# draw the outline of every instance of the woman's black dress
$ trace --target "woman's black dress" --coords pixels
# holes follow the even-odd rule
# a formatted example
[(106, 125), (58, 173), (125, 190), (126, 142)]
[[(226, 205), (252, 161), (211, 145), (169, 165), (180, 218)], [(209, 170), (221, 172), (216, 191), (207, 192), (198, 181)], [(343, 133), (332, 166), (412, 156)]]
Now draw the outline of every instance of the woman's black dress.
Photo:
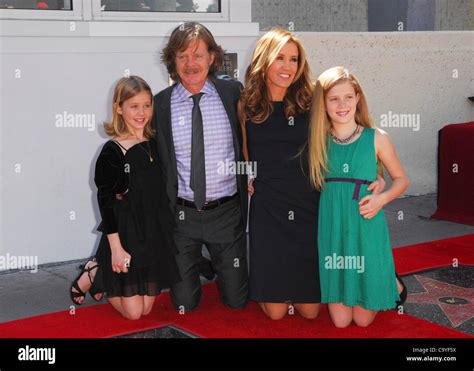
[[(96, 163), (95, 180), (98, 190), (98, 200), (102, 221), (98, 229), (103, 232), (96, 254), (99, 266), (94, 281), (94, 288), (100, 292), (105, 292), (108, 297), (143, 295), (156, 296), (161, 290), (181, 280), (175, 257), (177, 251), (173, 239), (174, 218), (169, 208), (162, 169), (158, 161), (156, 143), (153, 139), (133, 145), (124, 155), (117, 142), (109, 141), (105, 143)], [(128, 273), (114, 273), (112, 269), (110, 248), (107, 234), (118, 233), (122, 246), (132, 256)], [(121, 200), (117, 199), (116, 194), (124, 194)]]
[(285, 118), (283, 102), (273, 102), (274, 111), (265, 122), (257, 125), (247, 121), (246, 128), (250, 161), (256, 161), (257, 169), (257, 177), (254, 181), (254, 193), (251, 198), (249, 220), (249, 238), (250, 276), (249, 299), (260, 302), (287, 303), (320, 303), (319, 265), (317, 240), (318, 224), (319, 193), (310, 185), (306, 150), (300, 157), (298, 152), (304, 147), (308, 137), (309, 114), (305, 114), (289, 119)]

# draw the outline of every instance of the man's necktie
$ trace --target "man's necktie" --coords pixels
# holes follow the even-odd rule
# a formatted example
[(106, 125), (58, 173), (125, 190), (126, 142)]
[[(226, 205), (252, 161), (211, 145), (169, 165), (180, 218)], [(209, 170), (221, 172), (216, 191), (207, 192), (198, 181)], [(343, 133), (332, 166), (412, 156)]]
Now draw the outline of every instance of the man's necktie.
[(200, 211), (206, 202), (206, 184), (205, 161), (204, 149), (203, 126), (202, 116), (199, 104), (200, 99), (204, 93), (199, 93), (192, 96), (194, 104), (192, 111), (192, 149), (191, 166), (190, 187), (194, 193), (194, 202)]

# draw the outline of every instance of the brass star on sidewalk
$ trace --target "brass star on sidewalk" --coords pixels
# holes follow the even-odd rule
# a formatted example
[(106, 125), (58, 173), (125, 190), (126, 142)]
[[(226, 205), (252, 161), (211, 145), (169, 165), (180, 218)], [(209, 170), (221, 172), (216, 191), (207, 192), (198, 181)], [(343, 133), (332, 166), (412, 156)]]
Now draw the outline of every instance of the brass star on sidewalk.
[(466, 321), (474, 317), (474, 288), (466, 288), (422, 276), (416, 275), (414, 276), (426, 291), (421, 293), (409, 294), (406, 303), (431, 304), (435, 304), (439, 306), (454, 327), (457, 327)]

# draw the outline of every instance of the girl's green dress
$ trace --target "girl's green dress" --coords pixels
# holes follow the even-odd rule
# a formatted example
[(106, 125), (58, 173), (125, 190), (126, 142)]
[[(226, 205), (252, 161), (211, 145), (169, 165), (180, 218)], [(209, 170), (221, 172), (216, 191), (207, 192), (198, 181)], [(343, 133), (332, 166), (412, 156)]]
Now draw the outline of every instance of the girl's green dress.
[[(363, 218), (359, 211), (359, 200), (370, 193), (366, 187), (377, 178), (377, 167), (374, 138), (376, 130), (365, 127), (358, 139), (348, 145), (340, 145), (331, 140), (328, 141), (328, 172), (325, 177), (326, 182), (321, 193), (319, 212), (318, 237), (321, 296), (321, 303), (341, 303), (348, 306), (359, 305), (365, 309), (376, 310), (386, 310), (394, 308), (399, 298), (387, 223), (382, 209), (376, 216), (369, 220)], [(366, 181), (361, 185), (358, 193), (356, 181)]]

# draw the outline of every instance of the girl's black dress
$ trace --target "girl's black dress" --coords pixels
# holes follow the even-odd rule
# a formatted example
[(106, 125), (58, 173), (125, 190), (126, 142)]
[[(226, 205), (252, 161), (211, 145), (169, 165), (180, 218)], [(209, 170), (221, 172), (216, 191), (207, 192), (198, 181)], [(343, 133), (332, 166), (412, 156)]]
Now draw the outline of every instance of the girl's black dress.
[[(143, 295), (154, 296), (159, 294), (161, 290), (181, 280), (175, 257), (177, 251), (173, 239), (174, 217), (169, 208), (164, 179), (157, 155), (156, 143), (153, 139), (132, 146), (123, 154), (119, 143), (111, 140), (105, 143), (96, 163), (95, 180), (98, 190), (98, 202), (102, 220), (98, 230), (103, 233), (96, 254), (96, 258), (99, 265), (94, 282), (94, 288), (100, 292), (105, 292), (108, 297)], [(107, 235), (118, 232), (122, 246), (132, 256), (128, 273), (114, 273), (112, 269), (110, 248)], [(117, 199), (116, 194), (122, 194), (122, 199)]]

